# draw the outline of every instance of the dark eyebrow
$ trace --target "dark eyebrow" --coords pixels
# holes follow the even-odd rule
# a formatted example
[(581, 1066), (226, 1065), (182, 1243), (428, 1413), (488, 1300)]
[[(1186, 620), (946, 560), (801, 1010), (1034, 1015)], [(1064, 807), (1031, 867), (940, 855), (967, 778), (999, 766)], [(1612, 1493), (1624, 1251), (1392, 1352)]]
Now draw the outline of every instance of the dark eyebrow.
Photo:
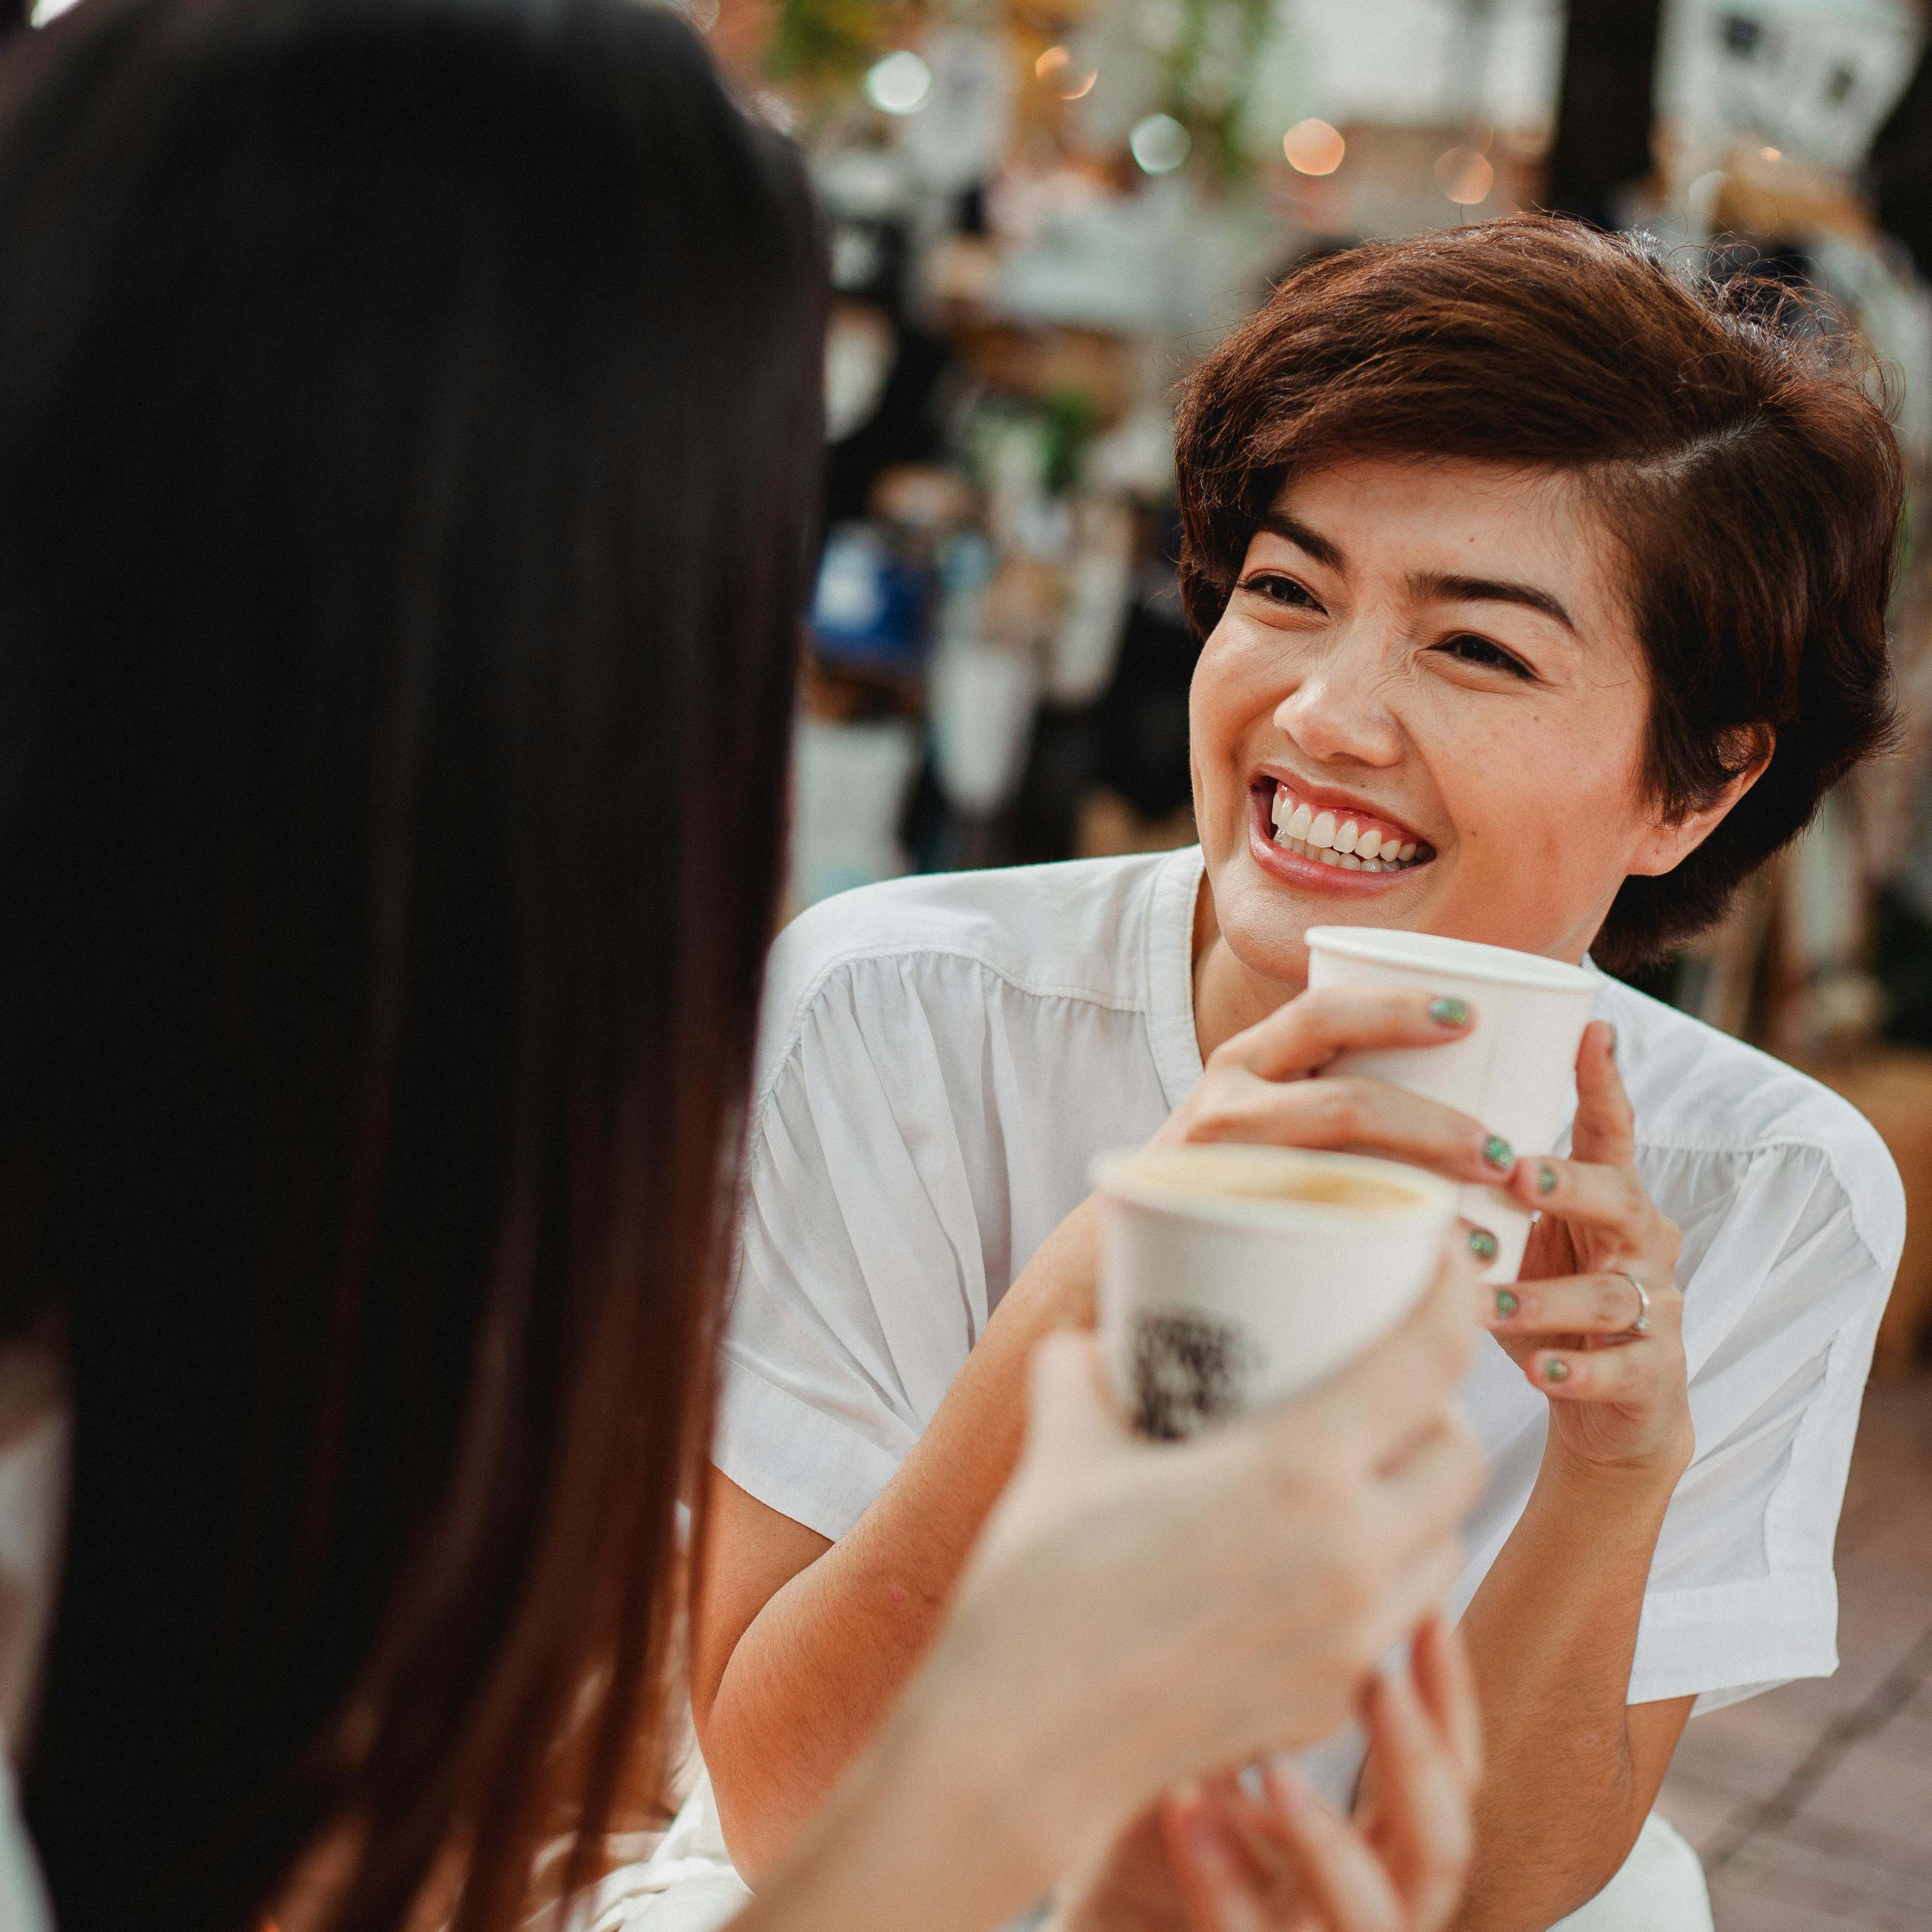
[(1343, 568), (1343, 554), (1334, 543), (1293, 518), (1282, 512), (1272, 511), (1262, 515), (1257, 527), (1297, 546), (1316, 561), (1329, 568)]
[[(1532, 585), (1443, 573), (1422, 573), (1409, 579), (1409, 589), (1418, 598), (1435, 601), (1504, 602), (1534, 610), (1554, 620), (1575, 634), (1576, 628), (1563, 604), (1552, 594)], [(1269, 511), (1259, 518), (1257, 528), (1293, 544), (1324, 567), (1340, 570), (1346, 568), (1342, 551), (1332, 541), (1284, 512)]]
[(1575, 634), (1576, 628), (1562, 604), (1554, 596), (1535, 586), (1513, 582), (1426, 572), (1410, 578), (1410, 590), (1418, 597), (1432, 601), (1503, 602), (1535, 610), (1554, 620)]

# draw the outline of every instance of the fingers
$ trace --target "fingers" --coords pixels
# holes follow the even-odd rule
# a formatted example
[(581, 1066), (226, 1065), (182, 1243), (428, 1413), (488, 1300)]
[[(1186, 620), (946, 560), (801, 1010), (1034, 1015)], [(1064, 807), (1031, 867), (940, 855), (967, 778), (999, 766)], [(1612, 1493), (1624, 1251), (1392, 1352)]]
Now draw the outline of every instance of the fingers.
[(1538, 1349), (1522, 1364), (1528, 1378), (1552, 1400), (1570, 1402), (1636, 1403), (1654, 1395), (1659, 1388), (1658, 1373), (1670, 1363), (1665, 1344), (1654, 1338), (1640, 1338), (1622, 1346), (1589, 1350)]
[(1127, 1435), (1106, 1388), (1099, 1348), (1092, 1336), (1061, 1330), (1046, 1335), (1033, 1350), (1029, 1365), (1028, 1454), (1054, 1461), (1080, 1456), (1096, 1448), (1120, 1443)]
[(1370, 1614), (1360, 1624), (1356, 1640), (1356, 1654), (1370, 1660), (1382, 1657), (1396, 1644), (1406, 1640), (1424, 1618), (1436, 1610), (1455, 1586), (1466, 1557), (1460, 1538), (1447, 1533), (1383, 1588)]
[(1369, 1506), (1388, 1521), (1378, 1529), (1398, 1563), (1411, 1560), (1460, 1523), (1480, 1495), (1487, 1468), (1480, 1444), (1461, 1413), (1453, 1412), (1420, 1437), (1405, 1456), (1388, 1468)]
[(1169, 1795), (1160, 1808), (1161, 1832), (1172, 1875), (1187, 1912), (1190, 1932), (1269, 1932), (1252, 1870), (1237, 1849), (1213, 1800), (1197, 1788)]
[(1378, 1767), (1378, 1818), (1387, 1829), (1388, 1860), (1408, 1906), (1409, 1926), (1416, 1932), (1428, 1932), (1448, 1922), (1460, 1898), (1474, 1845), (1471, 1792), (1448, 1739), (1430, 1722), (1407, 1667), (1378, 1672), (1364, 1700), (1364, 1714)]
[(1657, 1245), (1664, 1229), (1670, 1228), (1670, 1242), (1674, 1247), (1676, 1232), (1657, 1211), (1636, 1172), (1628, 1166), (1608, 1166), (1578, 1160), (1528, 1156), (1516, 1162), (1508, 1182), (1509, 1191), (1525, 1206), (1617, 1238), (1626, 1252), (1641, 1253)]
[(1572, 1131), (1573, 1151), (1580, 1160), (1617, 1167), (1629, 1166), (1634, 1157), (1634, 1114), (1615, 1061), (1615, 1028), (1605, 1022), (1594, 1022), (1586, 1029), (1576, 1061), (1578, 1108)]
[(1466, 1002), (1438, 998), (1426, 992), (1388, 988), (1330, 987), (1305, 992), (1225, 1044), (1214, 1056), (1218, 1063), (1240, 1065), (1265, 1078), (1276, 1081), (1316, 1071), (1343, 1049), (1420, 1047), (1450, 1043), (1467, 1036), (1475, 1017)]
[(1473, 1792), (1480, 1784), (1482, 1771), (1481, 1722), (1474, 1677), (1462, 1634), (1439, 1612), (1426, 1618), (1413, 1642), (1412, 1654), (1418, 1689), (1438, 1730), (1448, 1743), (1466, 1787)]
[(1318, 1921), (1330, 1932), (1408, 1932), (1402, 1902), (1386, 1868), (1361, 1835), (1317, 1792), (1291, 1759), (1279, 1755), (1267, 1762), (1263, 1780), (1278, 1823), (1304, 1885), (1316, 1906)]
[(1283, 1083), (1239, 1070), (1216, 1074), (1214, 1089), (1204, 1094), (1188, 1118), (1186, 1132), (1189, 1141), (1233, 1141), (1379, 1154), (1418, 1165), (1459, 1181), (1502, 1185), (1511, 1172), (1514, 1156), (1506, 1144), (1472, 1117), (1383, 1082), (1347, 1076)]
[(1453, 1245), (1445, 1253), (1431, 1289), (1395, 1331), (1306, 1399), (1283, 1410), (1279, 1429), (1284, 1453), (1295, 1460), (1306, 1456), (1307, 1436), (1312, 1431), (1356, 1466), (1378, 1466), (1446, 1406), (1468, 1366), (1483, 1300), (1468, 1252)]
[(1618, 1271), (1512, 1283), (1495, 1292), (1492, 1306), (1485, 1317), (1486, 1324), (1501, 1338), (1530, 1338), (1538, 1335), (1630, 1336), (1638, 1319), (1647, 1315), (1648, 1333), (1672, 1329), (1681, 1322), (1682, 1298), (1672, 1286), (1654, 1288), (1646, 1283), (1650, 1303), (1647, 1311), (1629, 1276)]

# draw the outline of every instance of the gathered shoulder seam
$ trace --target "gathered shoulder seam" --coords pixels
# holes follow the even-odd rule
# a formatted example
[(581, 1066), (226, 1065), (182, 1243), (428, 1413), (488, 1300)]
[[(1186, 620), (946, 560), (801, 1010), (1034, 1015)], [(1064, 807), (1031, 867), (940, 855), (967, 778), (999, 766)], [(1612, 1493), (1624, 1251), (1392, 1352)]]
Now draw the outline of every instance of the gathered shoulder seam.
[(824, 963), (806, 984), (791, 1006), (786, 1046), (760, 1089), (754, 1102), (754, 1114), (762, 1114), (778, 1081), (794, 1060), (802, 1045), (803, 1019), (835, 976), (856, 967), (881, 961), (920, 961), (937, 958), (963, 961), (1024, 997), (1042, 1000), (1070, 1000), (1115, 1012), (1146, 1015), (1148, 1002), (1102, 992), (1087, 986), (1030, 982), (967, 947), (936, 944), (916, 946), (879, 945), (848, 949)]

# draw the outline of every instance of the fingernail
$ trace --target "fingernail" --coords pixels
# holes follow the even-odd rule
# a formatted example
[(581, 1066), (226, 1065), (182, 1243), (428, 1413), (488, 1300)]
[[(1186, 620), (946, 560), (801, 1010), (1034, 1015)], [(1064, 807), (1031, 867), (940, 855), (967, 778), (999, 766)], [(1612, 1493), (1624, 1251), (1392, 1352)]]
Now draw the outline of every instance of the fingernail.
[(1485, 1142), (1481, 1150), (1481, 1156), (1484, 1162), (1498, 1171), (1507, 1172), (1514, 1164), (1514, 1151), (1509, 1142), (1498, 1136), (1492, 1136)]
[(1487, 1229), (1477, 1227), (1468, 1231), (1468, 1244), (1472, 1253), (1480, 1260), (1486, 1262), (1494, 1260), (1500, 1250), (1496, 1237)]
[(1497, 1291), (1495, 1298), (1496, 1313), (1499, 1318), (1508, 1318), (1516, 1312), (1520, 1305), (1518, 1298), (1508, 1288), (1501, 1288)]
[(1553, 1192), (1556, 1187), (1558, 1178), (1556, 1169), (1548, 1162), (1540, 1164), (1538, 1177), (1538, 1191), (1545, 1196)]
[(1606, 1022), (1606, 1046), (1609, 1052), (1614, 1055), (1616, 1047), (1618, 1038), (1616, 1026), (1613, 1023)]
[(1545, 1358), (1542, 1371), (1544, 1380), (1552, 1382), (1561, 1382), (1567, 1379), (1570, 1372), (1568, 1364), (1559, 1358)]
[(1466, 1025), (1471, 1018), (1471, 1010), (1467, 1002), (1459, 998), (1444, 996), (1432, 1000), (1427, 1009), (1428, 1017), (1434, 1022), (1444, 1027), (1458, 1028)]

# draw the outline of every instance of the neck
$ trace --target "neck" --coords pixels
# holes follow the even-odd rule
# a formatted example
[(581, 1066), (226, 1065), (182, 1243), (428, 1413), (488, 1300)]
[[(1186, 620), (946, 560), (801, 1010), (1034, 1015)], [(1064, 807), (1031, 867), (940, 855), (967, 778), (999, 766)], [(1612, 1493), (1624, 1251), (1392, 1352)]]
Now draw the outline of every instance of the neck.
[(1193, 1007), (1198, 1042), (1204, 1063), (1224, 1042), (1255, 1024), (1304, 988), (1305, 978), (1291, 981), (1273, 978), (1254, 972), (1238, 958), (1220, 931), (1211, 894), (1204, 876), (1197, 898), (1192, 939)]

